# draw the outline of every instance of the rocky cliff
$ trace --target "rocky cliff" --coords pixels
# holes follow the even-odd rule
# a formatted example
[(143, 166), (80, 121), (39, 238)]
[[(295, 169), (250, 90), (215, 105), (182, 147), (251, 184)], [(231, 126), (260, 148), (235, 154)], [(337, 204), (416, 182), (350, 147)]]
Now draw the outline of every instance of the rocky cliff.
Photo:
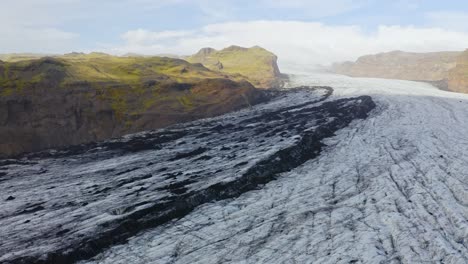
[(232, 46), (219, 51), (211, 48), (203, 48), (196, 54), (187, 58), (188, 61), (192, 63), (200, 63), (212, 70), (219, 72), (228, 74), (239, 77), (245, 76), (244, 77), (257, 88), (265, 88), (280, 87), (283, 85), (282, 76), (278, 68), (276, 55), (262, 48), (257, 46), (250, 48), (245, 48), (236, 46)]
[(254, 88), (251, 84), (240, 79), (229, 78), (224, 74), (210, 70), (199, 64), (191, 64), (183, 60), (157, 57), (146, 58), (126, 57), (115, 57), (104, 54), (71, 54), (59, 57), (11, 62), (0, 62), (0, 157), (15, 155), (21, 153), (102, 140), (135, 132), (159, 128), (173, 124), (221, 114), (267, 100), (265, 92)]
[(459, 52), (443, 52), (421, 53), (414, 53), (398, 51), (387, 52), (374, 55), (368, 55), (360, 57), (356, 62), (349, 62), (334, 64), (331, 69), (336, 73), (342, 74), (354, 77), (371, 77), (393, 79), (398, 79), (418, 81), (425, 81), (432, 82), (442, 88), (447, 88), (447, 82), (450, 70), (456, 66), (457, 58), (461, 53)]
[(457, 92), (468, 93), (468, 49), (464, 52), (459, 56), (458, 55), (457, 63), (456, 67), (451, 70), (450, 69), (448, 84), (449, 90)]

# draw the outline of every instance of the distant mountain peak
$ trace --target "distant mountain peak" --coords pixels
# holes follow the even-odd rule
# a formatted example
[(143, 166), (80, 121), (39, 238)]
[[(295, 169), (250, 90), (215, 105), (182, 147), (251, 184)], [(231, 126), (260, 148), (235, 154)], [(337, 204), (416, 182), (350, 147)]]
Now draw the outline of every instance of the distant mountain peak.
[(213, 48), (209, 47), (207, 47), (200, 49), (196, 54), (196, 55), (201, 56), (205, 56), (215, 52), (217, 52), (217, 50)]

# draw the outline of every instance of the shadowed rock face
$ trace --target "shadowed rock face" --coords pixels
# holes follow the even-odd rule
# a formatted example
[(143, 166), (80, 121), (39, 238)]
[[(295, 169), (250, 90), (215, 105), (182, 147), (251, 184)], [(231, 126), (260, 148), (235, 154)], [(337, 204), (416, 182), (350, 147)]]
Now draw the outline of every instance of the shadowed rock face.
[(248, 109), (218, 117), (175, 126), (152, 132), (146, 132), (100, 143), (87, 144), (64, 149), (30, 154), (18, 159), (0, 160), (0, 192), (4, 200), (0, 217), (0, 232), (5, 238), (0, 245), (0, 262), (27, 263), (69, 263), (91, 257), (111, 245), (121, 243), (139, 232), (185, 215), (198, 206), (212, 201), (236, 197), (245, 192), (259, 187), (286, 172), (319, 155), (323, 146), (322, 140), (331, 136), (354, 120), (366, 118), (375, 105), (369, 96), (324, 101), (332, 94), (332, 89), (327, 87), (303, 87), (287, 92), (275, 92), (275, 99)]
[(257, 46), (250, 48), (245, 48), (237, 46), (231, 46), (220, 51), (210, 48), (203, 48), (196, 54), (187, 58), (188, 61), (194, 63), (200, 63), (212, 70), (221, 72), (240, 77), (243, 76), (257, 88), (275, 88), (284, 86), (283, 80), (277, 64), (277, 56), (270, 52), (262, 48)]
[(132, 133), (165, 127), (169, 125), (222, 114), (268, 100), (266, 93), (256, 89), (246, 81), (225, 79), (227, 76), (209, 70), (201, 65), (194, 65), (182, 60), (166, 58), (123, 58), (100, 54), (72, 54), (59, 57), (9, 63), (0, 63), (0, 157), (7, 157), (21, 153), (108, 139)]
[(342, 74), (354, 77), (369, 77), (418, 81), (426, 81), (431, 82), (441, 88), (447, 89), (447, 82), (449, 75), (449, 71), (455, 67), (457, 63), (457, 58), (462, 52), (444, 52), (422, 53), (414, 53), (397, 51), (363, 56), (355, 62), (350, 62), (340, 63), (333, 65), (332, 70), (336, 73)]

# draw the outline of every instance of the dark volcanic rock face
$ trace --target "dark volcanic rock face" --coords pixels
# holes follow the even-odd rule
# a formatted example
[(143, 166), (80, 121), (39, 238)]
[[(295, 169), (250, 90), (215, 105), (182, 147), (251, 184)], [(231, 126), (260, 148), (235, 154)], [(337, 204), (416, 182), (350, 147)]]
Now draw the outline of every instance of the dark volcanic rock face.
[(61, 150), (30, 154), (19, 159), (0, 160), (0, 191), (3, 202), (0, 214), (0, 263), (69, 263), (94, 256), (111, 245), (125, 242), (130, 237), (144, 230), (184, 216), (200, 205), (217, 200), (236, 197), (276, 178), (281, 173), (292, 169), (319, 154), (323, 145), (321, 141), (347, 125), (353, 120), (365, 118), (375, 106), (370, 97), (366, 96), (331, 101), (325, 100), (333, 91), (329, 87), (303, 87), (285, 92), (279, 92), (275, 100), (249, 109), (211, 119), (207, 119), (156, 131), (137, 134), (102, 143), (81, 145)]

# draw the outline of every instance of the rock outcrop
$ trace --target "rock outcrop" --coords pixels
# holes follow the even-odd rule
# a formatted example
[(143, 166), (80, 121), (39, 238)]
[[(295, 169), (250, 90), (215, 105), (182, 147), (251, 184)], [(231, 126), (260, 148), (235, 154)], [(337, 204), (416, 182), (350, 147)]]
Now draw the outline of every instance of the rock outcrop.
[(222, 50), (218, 51), (212, 48), (203, 48), (196, 54), (187, 58), (188, 61), (192, 63), (200, 63), (209, 69), (231, 75), (235, 78), (245, 78), (257, 88), (275, 88), (283, 86), (282, 76), (277, 65), (277, 56), (270, 52), (262, 48), (257, 46), (250, 48), (245, 48), (237, 46), (231, 46)]
[(448, 89), (451, 91), (464, 93), (468, 93), (468, 49), (460, 55), (457, 60), (457, 64), (456, 67), (451, 70), (450, 70), (449, 74), (448, 85)]
[(173, 124), (222, 114), (267, 100), (266, 92), (256, 89), (248, 81), (228, 79), (226, 75), (208, 69), (201, 65), (191, 64), (183, 60), (157, 57), (145, 58), (109, 56), (105, 54), (94, 53), (89, 55), (77, 54), (70, 54), (58, 57), (16, 62), (0, 62), (0, 157), (16, 155), (21, 153), (103, 140), (136, 132), (160, 128)]
[(399, 79), (417, 81), (428, 81), (446, 90), (449, 76), (449, 71), (455, 67), (457, 63), (457, 57), (462, 53), (458, 52), (443, 52), (421, 53), (416, 53), (397, 51), (373, 55), (368, 55), (360, 57), (356, 62), (349, 62), (334, 64), (331, 69), (336, 73), (342, 74), (354, 77), (371, 77), (393, 79)]

